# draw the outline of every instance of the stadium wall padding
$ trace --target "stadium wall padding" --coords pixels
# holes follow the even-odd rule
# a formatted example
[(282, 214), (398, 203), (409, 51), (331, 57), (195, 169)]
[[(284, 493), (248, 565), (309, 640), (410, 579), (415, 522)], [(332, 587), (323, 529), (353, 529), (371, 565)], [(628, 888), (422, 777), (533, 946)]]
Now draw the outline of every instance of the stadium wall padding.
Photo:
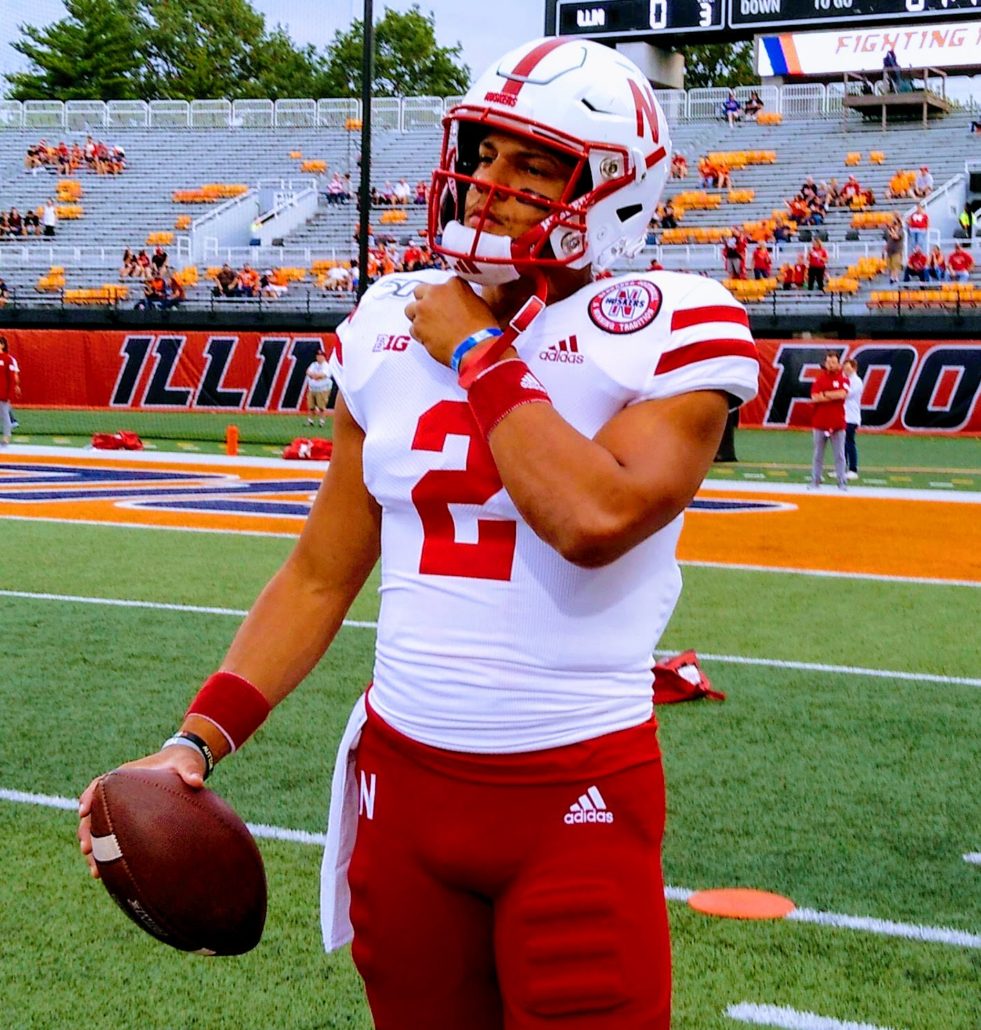
[[(20, 364), (24, 406), (110, 409), (121, 411), (230, 411), (294, 413), (303, 408), (304, 371), (321, 346), (330, 353), (340, 346), (336, 335), (327, 332), (181, 331), (32, 330), (10, 329), (4, 331)], [(809, 386), (829, 349), (857, 360), (864, 381), (863, 426), (870, 431), (981, 435), (981, 342), (938, 339), (765, 339), (758, 340), (761, 368), (760, 395), (741, 410), (740, 424), (745, 427), (783, 428), (809, 425)]]

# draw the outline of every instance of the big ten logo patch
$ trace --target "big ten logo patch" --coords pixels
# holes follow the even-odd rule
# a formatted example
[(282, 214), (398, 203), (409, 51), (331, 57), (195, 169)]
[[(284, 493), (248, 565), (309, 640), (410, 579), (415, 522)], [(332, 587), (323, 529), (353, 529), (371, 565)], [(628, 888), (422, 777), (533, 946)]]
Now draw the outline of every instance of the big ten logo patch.
[(399, 352), (405, 351), (408, 347), (411, 341), (411, 337), (404, 334), (377, 334), (372, 350), (376, 352), (392, 351)]

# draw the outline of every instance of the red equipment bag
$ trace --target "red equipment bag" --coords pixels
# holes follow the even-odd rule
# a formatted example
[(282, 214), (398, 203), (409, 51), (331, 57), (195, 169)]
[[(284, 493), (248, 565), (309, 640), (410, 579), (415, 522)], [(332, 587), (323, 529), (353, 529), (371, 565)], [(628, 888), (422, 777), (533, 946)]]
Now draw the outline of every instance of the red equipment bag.
[(129, 431), (120, 431), (115, 433), (96, 433), (92, 435), (91, 446), (97, 449), (120, 450), (143, 450), (142, 440), (137, 433)]
[(320, 438), (295, 438), (283, 451), (282, 458), (296, 460), (329, 460), (332, 454), (332, 441)]

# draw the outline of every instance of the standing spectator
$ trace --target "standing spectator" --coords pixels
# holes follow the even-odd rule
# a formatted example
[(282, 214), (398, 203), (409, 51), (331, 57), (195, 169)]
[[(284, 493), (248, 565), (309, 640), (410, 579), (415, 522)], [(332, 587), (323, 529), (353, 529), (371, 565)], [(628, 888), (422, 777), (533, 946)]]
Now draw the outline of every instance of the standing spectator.
[(858, 464), (858, 453), (856, 439), (857, 432), (861, 424), (861, 401), (865, 383), (858, 374), (857, 362), (850, 357), (843, 362), (842, 369), (848, 381), (847, 393), (844, 402), (846, 427), (845, 444), (845, 458), (848, 471), (845, 477), (849, 480), (859, 479)]
[(935, 244), (931, 249), (927, 271), (929, 278), (938, 281), (944, 281), (947, 277), (946, 259), (939, 244)]
[(53, 237), (58, 223), (57, 207), (53, 198), (49, 198), (44, 206), (42, 215), (43, 233), (45, 237)]
[(9, 352), (9, 345), (6, 337), (0, 336), (0, 446), (9, 446), (12, 432), (12, 420), (11, 407), (13, 398), (19, 396), (21, 391), (20, 387), (19, 368), (16, 361)]
[(928, 277), (928, 270), (929, 259), (922, 249), (917, 244), (913, 249), (908, 256), (903, 278), (903, 282), (909, 282), (912, 277), (918, 279), (922, 282), (926, 282)]
[(922, 249), (926, 247), (929, 224), (929, 217), (922, 202), (918, 202), (906, 221), (910, 247)]
[(310, 364), (306, 371), (306, 382), (308, 394), (308, 413), (307, 424), (314, 425), (314, 419), (319, 417), (319, 425), (324, 427), (327, 410), (327, 406), (333, 382), (325, 352), (322, 348), (317, 354), (315, 361)]
[(739, 228), (734, 226), (724, 239), (722, 246), (722, 253), (725, 273), (729, 277), (735, 279), (745, 279), (745, 255), (746, 245)]
[(826, 446), (831, 441), (838, 489), (846, 490), (845, 435), (845, 399), (847, 395), (849, 382), (841, 366), (838, 352), (827, 351), (821, 372), (815, 379), (811, 386), (813, 456), (810, 489), (817, 489), (821, 487)]
[(892, 220), (883, 231), (885, 261), (890, 283), (897, 283), (902, 266), (903, 248), (903, 230), (900, 215), (895, 213)]
[(934, 184), (934, 179), (927, 166), (923, 164), (920, 168), (914, 184), (914, 194), (918, 197), (926, 197), (932, 192)]
[(671, 166), (671, 178), (676, 179), (682, 179), (686, 178), (688, 171), (688, 164), (687, 159), (683, 153), (677, 151), (672, 155)]
[(890, 48), (887, 52), (883, 59), (883, 66), (887, 92), (899, 93), (901, 89), (899, 63), (894, 49)]
[(828, 251), (820, 239), (814, 239), (807, 253), (807, 287), (808, 291), (816, 288), (822, 292), (824, 291), (825, 273), (829, 257)]
[(974, 217), (974, 213), (970, 203), (966, 203), (963, 209), (958, 216), (958, 224), (959, 226), (958, 233), (962, 234), (964, 238), (970, 239), (973, 235)]
[(966, 282), (970, 280), (974, 264), (974, 260), (970, 252), (963, 247), (960, 241), (956, 241), (953, 250), (947, 259), (947, 266), (949, 278), (953, 280)]
[(729, 126), (733, 127), (736, 121), (740, 119), (742, 115), (742, 106), (731, 89), (728, 96), (724, 102), (722, 107), (723, 113), (728, 122)]
[(765, 241), (761, 239), (752, 253), (752, 265), (755, 279), (759, 280), (769, 278), (772, 268), (772, 255)]

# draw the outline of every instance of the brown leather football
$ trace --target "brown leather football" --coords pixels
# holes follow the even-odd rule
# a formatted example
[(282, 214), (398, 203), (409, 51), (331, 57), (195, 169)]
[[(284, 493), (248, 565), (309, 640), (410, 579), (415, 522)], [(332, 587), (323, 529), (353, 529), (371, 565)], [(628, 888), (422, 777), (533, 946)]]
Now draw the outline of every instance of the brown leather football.
[(253, 949), (261, 938), (266, 914), (266, 879), (261, 855), (249, 830), (232, 808), (211, 789), (190, 789), (174, 771), (131, 768), (112, 771), (98, 780), (91, 807), (93, 852), (104, 886), (123, 911), (146, 932), (177, 949), (215, 955), (237, 955)]

